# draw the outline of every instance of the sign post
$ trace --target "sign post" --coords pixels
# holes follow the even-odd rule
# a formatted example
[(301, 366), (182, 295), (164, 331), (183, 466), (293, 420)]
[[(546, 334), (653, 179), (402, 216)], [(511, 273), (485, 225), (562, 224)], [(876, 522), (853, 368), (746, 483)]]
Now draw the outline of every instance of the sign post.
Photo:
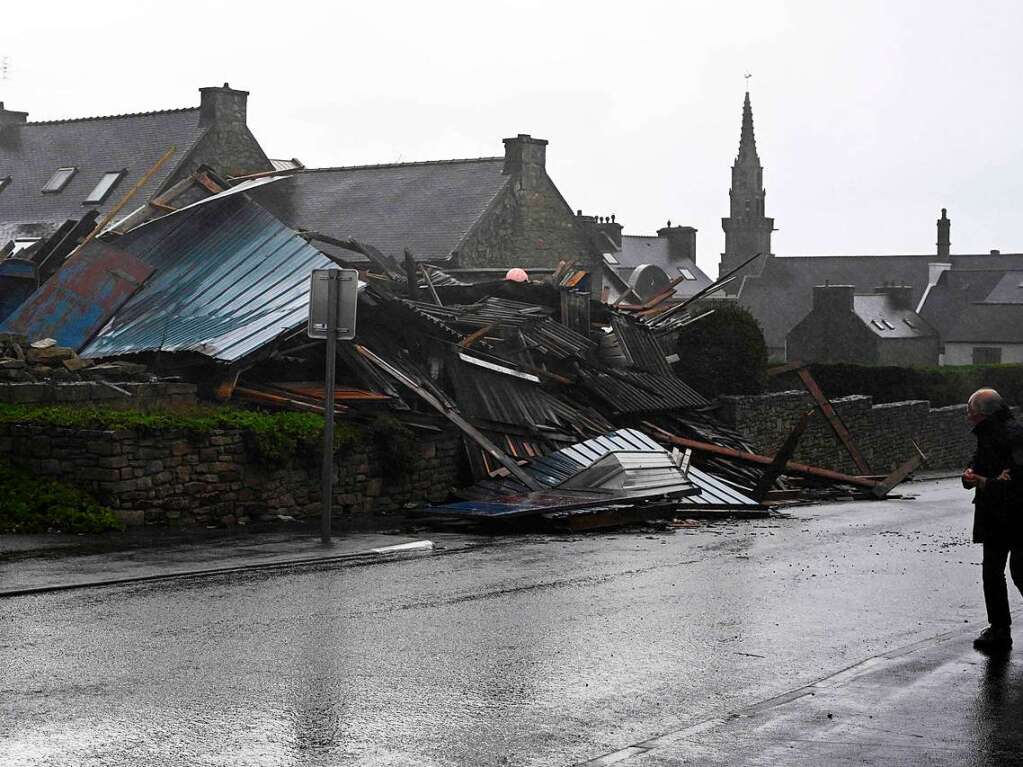
[(324, 409), (325, 413), (323, 455), (321, 470), (321, 542), (328, 545), (331, 541), (334, 459), (334, 438), (336, 347), (337, 340), (352, 340), (355, 336), (355, 325), (358, 290), (358, 271), (345, 269), (329, 269), (325, 270), (314, 270), (311, 277), (310, 311), (307, 335), (313, 338), (325, 338), (325, 386)]

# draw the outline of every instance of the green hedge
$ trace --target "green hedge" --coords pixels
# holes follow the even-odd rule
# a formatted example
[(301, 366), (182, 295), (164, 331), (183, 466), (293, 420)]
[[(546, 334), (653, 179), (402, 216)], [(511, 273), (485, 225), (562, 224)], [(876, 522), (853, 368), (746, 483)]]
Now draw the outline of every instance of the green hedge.
[[(980, 365), (916, 368), (838, 364), (813, 364), (810, 370), (826, 395), (831, 398), (855, 394), (872, 396), (877, 403), (911, 400), (929, 400), (934, 407), (965, 403), (969, 396), (979, 388), (987, 387), (996, 388), (1011, 405), (1023, 405), (1023, 365)], [(793, 372), (771, 379), (771, 388), (774, 392), (801, 388), (802, 384)]]
[(767, 386), (767, 348), (759, 323), (749, 311), (731, 301), (703, 301), (693, 314), (712, 309), (713, 313), (679, 330), (676, 348), (679, 360), (673, 367), (676, 375), (707, 398), (723, 395), (761, 394)]

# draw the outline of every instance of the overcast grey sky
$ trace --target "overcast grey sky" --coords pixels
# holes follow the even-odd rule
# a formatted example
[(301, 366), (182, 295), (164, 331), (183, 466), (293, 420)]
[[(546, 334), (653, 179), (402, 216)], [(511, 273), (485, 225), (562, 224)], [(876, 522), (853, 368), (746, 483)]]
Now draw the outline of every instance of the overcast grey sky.
[(503, 137), (525, 132), (548, 140), (548, 171), (573, 208), (600, 215), (614, 213), (629, 234), (651, 233), (667, 219), (698, 227), (699, 265), (716, 275), (731, 165), (737, 148), (744, 72), (752, 72), (751, 88), (759, 153), (765, 168), (768, 214), (776, 218), (775, 253), (782, 254), (933, 252), (938, 209), (949, 207), (954, 251), (1023, 250), (1020, 68), (1023, 2), (945, 1), (572, 2), (435, 0), (431, 2), (179, 1), (18, 2), (4, 1), (0, 55), (9, 57), (8, 79), (0, 82), (0, 100), (38, 120), (197, 105), (199, 87), (224, 83), (251, 91), (248, 122), (269, 154), (323, 166), (499, 155)]

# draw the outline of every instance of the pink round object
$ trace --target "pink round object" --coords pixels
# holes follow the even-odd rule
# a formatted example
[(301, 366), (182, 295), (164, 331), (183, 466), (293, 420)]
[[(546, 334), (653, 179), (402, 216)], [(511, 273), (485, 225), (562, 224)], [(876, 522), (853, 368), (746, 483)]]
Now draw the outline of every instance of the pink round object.
[(529, 278), (527, 272), (521, 268), (512, 268), (506, 273), (505, 279), (509, 281), (520, 282), (528, 282)]

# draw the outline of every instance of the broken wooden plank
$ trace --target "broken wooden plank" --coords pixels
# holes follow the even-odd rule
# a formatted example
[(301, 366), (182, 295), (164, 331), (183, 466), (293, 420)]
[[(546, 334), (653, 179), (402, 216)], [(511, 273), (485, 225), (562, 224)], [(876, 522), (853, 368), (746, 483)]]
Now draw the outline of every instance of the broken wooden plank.
[(810, 418), (816, 410), (811, 409), (804, 412), (782, 445), (776, 453), (772, 462), (763, 473), (757, 483), (751, 495), (757, 502), (763, 502), (776, 481), (793, 455), (800, 439), (806, 428)]
[(448, 406), (418, 382), (365, 347), (355, 343), (354, 348), (361, 355), (396, 379), (414, 392), (428, 404), (447, 418), (531, 490), (542, 490), (542, 485), (462, 416), (456, 409)]
[(435, 303), (439, 306), (443, 306), (443, 303), (437, 292), (428, 269), (425, 265), (420, 265), (420, 270), (423, 275), (430, 293)]
[(912, 443), (916, 453), (910, 458), (898, 467), (882, 481), (876, 484), (871, 491), (874, 496), (878, 498), (882, 498), (888, 494), (893, 488), (899, 484), (911, 473), (917, 469), (921, 465), (926, 462), (926, 457), (914, 440)]
[(803, 367), (798, 370), (798, 374), (806, 389), (814, 399), (821, 411), (825, 416), (832, 430), (846, 449), (860, 473), (865, 475), (871, 473), (871, 469), (853, 441), (847, 428), (815, 380), (808, 367)]
[[(747, 453), (718, 445), (680, 437), (664, 430), (649, 422), (644, 421), (644, 425), (658, 439), (669, 444), (692, 448), (699, 451), (752, 464), (771, 465), (773, 458), (753, 453)], [(790, 461), (785, 463), (785, 474), (795, 474), (871, 489), (878, 485), (875, 481), (831, 470)]]
[(802, 368), (806, 367), (806, 363), (798, 361), (794, 361), (785, 364), (772, 367), (767, 370), (768, 377), (774, 377), (799, 370)]

